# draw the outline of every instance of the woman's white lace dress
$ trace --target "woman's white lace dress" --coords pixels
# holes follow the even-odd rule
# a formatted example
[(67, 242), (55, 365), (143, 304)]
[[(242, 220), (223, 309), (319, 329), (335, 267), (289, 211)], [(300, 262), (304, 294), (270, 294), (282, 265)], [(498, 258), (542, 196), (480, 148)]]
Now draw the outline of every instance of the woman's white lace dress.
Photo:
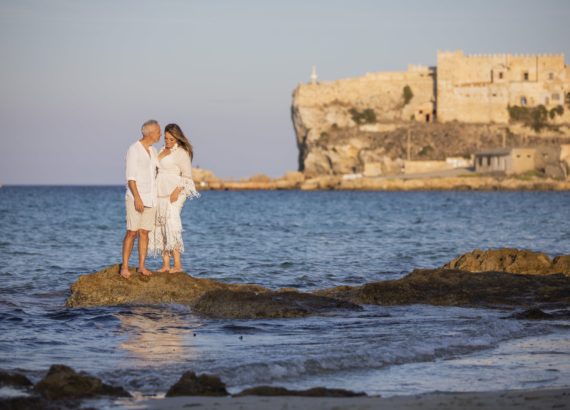
[[(161, 255), (164, 251), (169, 252), (176, 250), (183, 252), (184, 248), (182, 237), (182, 226), (180, 214), (186, 199), (192, 199), (200, 196), (195, 187), (192, 177), (191, 159), (188, 152), (176, 145), (170, 153), (159, 160), (157, 179), (157, 191), (158, 197), (156, 219), (154, 229), (150, 232), (149, 245), (149, 250), (154, 256)], [(173, 203), (170, 202), (170, 194), (178, 187), (182, 188), (178, 200)]]

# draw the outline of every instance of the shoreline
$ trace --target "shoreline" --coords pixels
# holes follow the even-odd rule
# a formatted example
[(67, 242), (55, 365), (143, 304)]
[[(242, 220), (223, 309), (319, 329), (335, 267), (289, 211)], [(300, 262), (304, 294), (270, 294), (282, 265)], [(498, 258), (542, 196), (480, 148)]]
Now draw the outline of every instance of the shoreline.
[[(184, 409), (191, 408), (227, 410), (240, 409), (275, 409), (300, 410), (309, 408), (313, 410), (329, 410), (358, 409), (362, 410), (383, 409), (405, 410), (418, 409), (426, 410), (457, 409), (467, 410), (484, 409), (549, 409), (566, 408), (570, 399), (570, 387), (555, 389), (537, 389), (509, 390), (474, 392), (436, 392), (407, 396), (338, 398), (322, 397), (316, 398), (310, 397), (256, 396), (234, 397), (180, 397), (153, 399), (147, 399), (136, 403), (136, 408), (161, 410), (172, 409)], [(119, 406), (124, 403), (125, 407), (134, 408), (133, 403), (129, 404), (124, 401), (115, 403)]]
[(221, 190), (236, 191), (259, 190), (285, 190), (318, 191), (334, 190), (343, 191), (570, 191), (570, 181), (565, 181), (541, 178), (502, 178), (466, 176), (427, 178), (403, 178), (399, 176), (378, 178), (366, 177), (347, 179), (340, 176), (321, 176), (304, 180), (283, 178), (263, 181), (254, 181), (250, 180), (236, 181), (215, 180), (198, 182), (198, 189), (203, 191), (210, 190), (217, 191)]

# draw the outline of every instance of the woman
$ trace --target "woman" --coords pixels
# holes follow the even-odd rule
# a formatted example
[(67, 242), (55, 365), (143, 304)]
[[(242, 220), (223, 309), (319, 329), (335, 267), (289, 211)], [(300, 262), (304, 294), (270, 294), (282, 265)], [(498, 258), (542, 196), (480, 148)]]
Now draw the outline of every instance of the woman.
[[(182, 271), (181, 254), (184, 250), (184, 245), (182, 239), (182, 227), (180, 215), (183, 206), (186, 199), (192, 199), (200, 196), (196, 189), (192, 178), (191, 161), (193, 157), (193, 149), (191, 144), (177, 124), (169, 124), (165, 127), (164, 134), (165, 145), (160, 151), (158, 157), (159, 167), (158, 165), (157, 184), (158, 200), (155, 226), (150, 236), (149, 247), (155, 256), (160, 253), (163, 259), (163, 266), (157, 272), (168, 272), (173, 273)], [(173, 256), (174, 262), (172, 269), (170, 265), (171, 254)]]

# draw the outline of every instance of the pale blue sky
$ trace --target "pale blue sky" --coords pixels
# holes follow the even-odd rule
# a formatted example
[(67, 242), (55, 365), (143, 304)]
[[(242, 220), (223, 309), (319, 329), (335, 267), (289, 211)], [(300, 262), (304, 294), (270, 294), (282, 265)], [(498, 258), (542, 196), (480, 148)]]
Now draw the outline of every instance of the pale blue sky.
[(408, 63), (434, 65), (437, 50), (463, 49), (466, 53), (565, 53), (567, 62), (570, 55), (570, 0), (517, 1), (513, 0), (473, 1), (333, 1), (308, 1), (75, 0), (0, 0), (0, 184), (123, 184), (124, 158), (127, 147), (139, 137), (140, 124), (151, 117), (164, 124), (176, 121), (193, 141), (196, 153), (194, 164), (225, 177), (245, 177), (260, 172), (275, 176), (297, 168), (297, 150), (290, 115), (291, 94), (299, 81), (307, 81), (312, 65), (316, 64), (321, 81), (360, 75), (372, 71), (405, 70)]

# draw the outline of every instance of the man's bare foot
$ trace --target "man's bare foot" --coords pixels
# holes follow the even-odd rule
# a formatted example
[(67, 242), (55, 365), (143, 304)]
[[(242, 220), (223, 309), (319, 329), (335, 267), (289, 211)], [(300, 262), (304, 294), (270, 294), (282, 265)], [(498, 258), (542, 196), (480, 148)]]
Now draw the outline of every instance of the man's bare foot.
[(183, 272), (183, 271), (182, 267), (174, 267), (168, 271), (171, 273), (176, 273)]
[(131, 273), (128, 269), (121, 269), (120, 273), (120, 277), (121, 276), (126, 279), (129, 279), (131, 275)]
[(143, 267), (144, 268), (139, 268), (138, 271), (140, 273), (144, 276), (151, 276), (152, 274), (152, 272), (147, 269)]
[(164, 267), (164, 266), (162, 267), (155, 272), (159, 272), (162, 273), (165, 272), (170, 272), (170, 268), (168, 267)]

